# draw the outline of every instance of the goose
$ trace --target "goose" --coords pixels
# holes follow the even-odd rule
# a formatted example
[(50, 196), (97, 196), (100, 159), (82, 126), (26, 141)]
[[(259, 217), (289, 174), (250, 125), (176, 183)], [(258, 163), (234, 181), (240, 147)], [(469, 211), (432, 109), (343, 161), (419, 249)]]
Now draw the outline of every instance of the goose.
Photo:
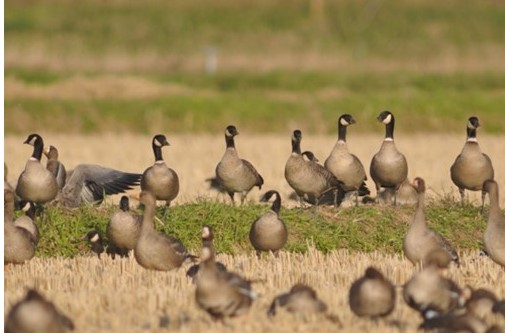
[(279, 213), (281, 206), (281, 198), (279, 193), (273, 189), (264, 194), (261, 200), (263, 202), (268, 202), (275, 195), (275, 199), (270, 210), (265, 213), (254, 221), (250, 229), (249, 238), (252, 245), (255, 249), (258, 256), (260, 255), (261, 251), (272, 251), (275, 256), (277, 256), (279, 251), (285, 244), (287, 242), (288, 234), (286, 226), (282, 219), (279, 218)]
[(412, 276), (405, 284), (403, 290), (403, 296), (406, 303), (412, 308), (420, 313), (426, 318), (448, 313), (463, 303), (462, 294), (462, 290), (451, 280), (443, 276), (440, 270), (448, 267), (451, 261), (451, 256), (444, 250), (439, 248), (432, 251), (427, 255), (423, 269)]
[(324, 313), (327, 309), (327, 305), (317, 297), (316, 291), (311, 287), (304, 284), (298, 283), (291, 288), (289, 292), (279, 295), (273, 300), (267, 312), (268, 316), (275, 316), (277, 312), (277, 308), (282, 308), (291, 313), (299, 315), (308, 315), (318, 313)]
[(220, 271), (217, 267), (214, 258), (213, 250), (209, 247), (204, 245), (202, 248), (200, 258), (200, 268), (196, 282), (195, 298), (198, 306), (204, 310), (215, 320), (222, 320), (227, 317), (232, 317), (246, 314), (249, 310), (253, 301), (257, 296), (251, 287), (251, 283), (239, 275), (235, 273), (227, 271)]
[(26, 229), (31, 235), (33, 242), (37, 245), (39, 241), (40, 236), (39, 235), (39, 230), (37, 225), (35, 222), (35, 205), (30, 202), (22, 202), (23, 206), (21, 207), (25, 214), (19, 217), (14, 221), (14, 226)]
[(21, 199), (38, 204), (43, 204), (53, 200), (56, 196), (58, 192), (58, 186), (55, 178), (52, 173), (42, 166), (41, 160), (44, 144), (42, 137), (39, 135), (34, 133), (29, 135), (23, 143), (26, 144), (33, 145), (33, 152), (30, 158), (27, 162), (25, 168), (19, 176), (16, 189), (16, 193)]
[(355, 119), (349, 114), (344, 114), (339, 117), (338, 122), (338, 139), (330, 154), (324, 163), (324, 167), (330, 171), (336, 178), (342, 182), (342, 189), (344, 193), (350, 193), (356, 197), (356, 206), (358, 203), (358, 193), (360, 189), (364, 192), (364, 189), (368, 190), (365, 181), (367, 179), (364, 166), (356, 155), (350, 153), (346, 141), (346, 135), (347, 127), (356, 123)]
[(176, 198), (179, 192), (179, 179), (177, 173), (172, 169), (167, 166), (162, 156), (162, 147), (171, 145), (170, 144), (164, 135), (158, 134), (152, 138), (152, 147), (155, 159), (155, 163), (144, 171), (141, 182), (141, 190), (150, 192), (155, 196), (157, 200), (164, 200), (166, 203), (166, 207), (169, 207), (171, 202)]
[(101, 254), (105, 251), (104, 241), (102, 236), (98, 230), (92, 230), (87, 233), (83, 239), (83, 240), (88, 241), (91, 245), (91, 251), (97, 255), (99, 259), (101, 258)]
[(12, 306), (7, 316), (5, 324), (5, 333), (38, 333), (42, 332), (63, 333), (74, 330), (74, 325), (71, 319), (59, 311), (54, 304), (42, 296), (39, 292), (34, 289), (29, 289), (26, 294), (25, 297)]
[(373, 156), (370, 167), (370, 174), (375, 184), (377, 193), (379, 193), (380, 187), (395, 188), (395, 193), (393, 203), (396, 206), (396, 192), (401, 183), (407, 178), (408, 170), (407, 161), (405, 157), (396, 147), (393, 137), (395, 118), (393, 114), (389, 111), (384, 111), (376, 118), (385, 125), (385, 138), (378, 153)]
[(154, 222), (156, 202), (156, 197), (151, 192), (143, 191), (140, 194), (139, 201), (144, 205), (144, 210), (142, 222), (140, 230), (140, 234), (134, 249), (134, 256), (139, 265), (147, 269), (166, 271), (180, 267), (186, 259), (191, 257), (187, 250), (180, 240), (174, 237), (159, 232), (154, 229)]
[[(465, 189), (472, 191), (481, 191), (484, 181), (494, 178), (494, 171), (491, 160), (488, 155), (482, 153), (476, 137), (477, 129), (480, 125), (478, 118), (473, 116), (468, 119), (467, 128), (467, 139), (460, 154), (456, 158), (450, 169), (451, 179), (458, 188), (461, 196), (461, 204), (463, 205), (465, 201)], [(482, 210), (484, 205), (485, 193), (483, 190), (482, 195)]]
[(425, 261), (428, 254), (435, 249), (441, 249), (447, 252), (455, 263), (459, 266), (459, 256), (447, 239), (429, 228), (426, 223), (425, 212), (425, 191), (426, 187), (424, 179), (417, 177), (414, 180), (414, 186), (418, 194), (418, 202), (416, 212), (403, 241), (403, 251), (408, 260), (415, 264)]
[(256, 185), (260, 190), (264, 182), (263, 178), (249, 161), (239, 158), (238, 154), (235, 147), (234, 138), (239, 133), (235, 126), (229, 124), (225, 131), (226, 150), (222, 158), (215, 169), (216, 177), (222, 186), (226, 191), (234, 204), (234, 194), (238, 191), (241, 195), (241, 203), (243, 203), (249, 191)]
[[(202, 246), (207, 247), (211, 250), (211, 256), (215, 256), (213, 241), (214, 237), (213, 229), (207, 225), (202, 228), (201, 236), (202, 242)], [(190, 267), (186, 273), (186, 276), (192, 279), (193, 283), (195, 283), (198, 272), (200, 269), (200, 264), (195, 264)], [(226, 267), (223, 263), (216, 261), (216, 266), (219, 271), (227, 271)]]
[(499, 206), (499, 191), (498, 184), (493, 180), (486, 180), (483, 186), (483, 191), (489, 194), (490, 204), (487, 225), (484, 234), (484, 246), (490, 258), (495, 262), (505, 268), (505, 216)]
[(487, 315), (492, 313), (494, 305), (498, 302), (496, 295), (491, 291), (487, 289), (483, 288), (479, 288), (475, 290), (471, 290), (471, 294), (470, 298), (466, 301), (465, 306), (466, 310), (474, 314), (477, 318), (484, 319)]
[(21, 264), (31, 259), (35, 254), (36, 242), (32, 234), (27, 229), (15, 225), (13, 221), (14, 211), (14, 201), (15, 197), (13, 192), (7, 189), (4, 189), (4, 264), (14, 263), (15, 264)]
[(385, 278), (381, 272), (372, 266), (371, 266), (366, 269), (364, 276), (354, 281), (350, 288), (349, 297), (349, 304), (353, 313), (360, 317), (365, 317), (376, 318), (386, 316), (390, 314), (394, 310), (396, 294), (395, 287), (389, 280)]
[(403, 205), (412, 206), (417, 205), (418, 200), (418, 196), (417, 192), (415, 188), (410, 181), (408, 177), (399, 185), (398, 191), (393, 188), (382, 188), (378, 194), (375, 201), (379, 204), (384, 205), (389, 205), (394, 203), (394, 197), (396, 194), (396, 205)]
[(310, 151), (305, 151), (301, 153), (304, 158), (304, 160), (308, 161), (319, 162), (319, 161), (316, 157), (314, 153)]
[(127, 255), (129, 250), (133, 250), (139, 237), (142, 221), (142, 217), (131, 212), (129, 208), (129, 200), (127, 196), (122, 196), (120, 200), (119, 207), (120, 209), (113, 214), (107, 225), (106, 231), (109, 241), (118, 249), (118, 253), (122, 256)]
[(43, 152), (47, 158), (46, 169), (52, 173), (56, 179), (59, 190), (62, 190), (64, 186), (66, 181), (67, 173), (64, 165), (59, 160), (59, 153), (56, 147), (49, 145)]
[(332, 190), (337, 190), (340, 188), (341, 184), (333, 174), (322, 166), (313, 161), (307, 161), (302, 157), (300, 148), (302, 137), (302, 132), (299, 130), (294, 130), (292, 137), (292, 152), (285, 165), (285, 177), (289, 185), (294, 189), (298, 196), (302, 207), (304, 206), (303, 198), (305, 194), (315, 197), (315, 208), (318, 205), (320, 197), (326, 192)]

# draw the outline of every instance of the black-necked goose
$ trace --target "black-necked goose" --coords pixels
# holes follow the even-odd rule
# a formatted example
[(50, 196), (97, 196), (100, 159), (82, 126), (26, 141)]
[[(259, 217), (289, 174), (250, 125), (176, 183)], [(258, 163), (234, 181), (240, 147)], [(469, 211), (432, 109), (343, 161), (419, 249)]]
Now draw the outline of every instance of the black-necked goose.
[(317, 297), (316, 291), (311, 286), (299, 283), (293, 286), (288, 292), (275, 297), (271, 304), (267, 313), (270, 317), (276, 315), (278, 308), (282, 308), (291, 313), (298, 315), (308, 315), (318, 313), (324, 313), (327, 309), (327, 305)]
[(378, 116), (378, 120), (385, 125), (385, 138), (378, 153), (373, 156), (370, 167), (370, 174), (375, 184), (377, 193), (379, 193), (381, 187), (389, 187), (395, 189), (394, 203), (396, 206), (396, 191), (404, 180), (407, 178), (408, 172), (408, 167), (406, 158), (396, 147), (393, 136), (394, 131), (395, 119), (394, 115), (389, 111), (384, 111)]
[(259, 256), (261, 251), (272, 251), (276, 256), (279, 250), (284, 246), (287, 241), (288, 235), (287, 229), (285, 224), (279, 216), (279, 212), (281, 207), (281, 199), (280, 194), (276, 191), (272, 190), (265, 193), (261, 200), (263, 202), (268, 202), (275, 195), (275, 199), (270, 210), (265, 213), (254, 221), (250, 229), (249, 238), (252, 245), (255, 249), (258, 256)]
[(222, 158), (216, 167), (216, 176), (221, 185), (229, 195), (234, 204), (234, 194), (237, 192), (241, 194), (241, 204), (244, 201), (249, 191), (256, 185), (260, 190), (264, 182), (263, 178), (249, 161), (239, 158), (237, 151), (235, 147), (234, 138), (239, 133), (235, 126), (229, 124), (225, 131), (226, 150)]
[(26, 144), (33, 145), (33, 152), (30, 158), (27, 162), (24, 170), (20, 175), (17, 183), (16, 192), (23, 200), (30, 201), (38, 204), (42, 204), (50, 201), (54, 199), (58, 192), (58, 186), (54, 175), (42, 165), (40, 161), (42, 156), (44, 145), (42, 137), (37, 134), (30, 134), (24, 142)]
[(155, 159), (155, 163), (146, 169), (142, 175), (141, 188), (144, 191), (148, 191), (155, 195), (156, 199), (165, 201), (167, 208), (171, 202), (176, 198), (179, 192), (179, 179), (177, 173), (166, 164), (162, 155), (162, 147), (170, 145), (164, 134), (158, 134), (153, 137), (152, 142), (152, 147)]
[(91, 251), (97, 255), (99, 259), (101, 258), (101, 254), (105, 251), (105, 245), (102, 237), (99, 231), (97, 230), (93, 230), (89, 232), (84, 236), (83, 240), (89, 242), (91, 246)]
[[(480, 125), (479, 121), (477, 117), (469, 117), (467, 125), (467, 139), (460, 154), (457, 157), (450, 169), (451, 179), (458, 188), (461, 196), (461, 204), (463, 204), (465, 200), (465, 189), (473, 191), (481, 191), (484, 181), (494, 178), (494, 171), (491, 160), (488, 155), (482, 153), (476, 136), (477, 132), (477, 129)], [(484, 204), (485, 192), (482, 192), (482, 208)]]
[(493, 261), (502, 266), (505, 267), (505, 216), (499, 206), (499, 191), (497, 183), (493, 180), (486, 180), (483, 186), (483, 191), (489, 195), (490, 204), (487, 225), (484, 235), (484, 246), (489, 256)]
[(129, 204), (129, 200), (127, 196), (122, 196), (119, 205), (119, 210), (114, 213), (109, 221), (106, 231), (109, 241), (117, 248), (120, 255), (127, 255), (129, 250), (133, 250), (134, 249), (140, 234), (142, 220), (142, 216), (137, 215), (130, 211)]

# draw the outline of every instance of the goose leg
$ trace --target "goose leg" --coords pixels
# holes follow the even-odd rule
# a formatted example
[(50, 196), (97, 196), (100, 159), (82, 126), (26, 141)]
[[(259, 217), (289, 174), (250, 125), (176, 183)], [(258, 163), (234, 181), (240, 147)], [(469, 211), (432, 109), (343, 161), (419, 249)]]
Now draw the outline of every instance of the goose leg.
[(301, 209), (302, 208), (306, 207), (305, 206), (304, 201), (303, 194), (301, 194), (297, 193), (299, 200)]
[(464, 205), (465, 203), (465, 192), (463, 191), (466, 191), (462, 188), (459, 188), (459, 192), (461, 197), (461, 202), (460, 200), (461, 205)]
[(483, 191), (481, 193), (481, 199), (482, 203), (481, 208), (481, 216), (484, 212), (484, 208), (486, 193), (487, 192)]
[(233, 205), (235, 205), (234, 194), (234, 192), (227, 192), (231, 199)]
[(242, 206), (246, 198), (247, 194), (247, 192), (243, 191), (245, 192), (241, 192), (241, 204)]

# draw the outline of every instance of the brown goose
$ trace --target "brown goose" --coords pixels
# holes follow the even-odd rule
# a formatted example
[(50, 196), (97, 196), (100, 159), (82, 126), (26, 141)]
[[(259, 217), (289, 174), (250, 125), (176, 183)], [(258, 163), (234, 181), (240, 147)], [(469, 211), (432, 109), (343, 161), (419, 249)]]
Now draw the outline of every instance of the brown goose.
[(394, 197), (396, 193), (396, 201), (397, 205), (403, 205), (412, 206), (417, 205), (418, 200), (418, 196), (417, 192), (415, 188), (407, 177), (402, 183), (396, 191), (394, 188), (382, 188), (377, 195), (376, 200), (377, 203), (383, 205), (390, 205), (394, 203)]
[(418, 193), (418, 205), (414, 216), (403, 242), (403, 248), (405, 256), (414, 264), (425, 261), (428, 254), (435, 249), (441, 249), (447, 252), (455, 263), (459, 266), (459, 256), (447, 239), (429, 228), (426, 223), (425, 212), (425, 182), (422, 178), (418, 177), (414, 179), (414, 186)]
[(489, 256), (493, 261), (505, 268), (505, 217), (499, 206), (499, 191), (497, 183), (491, 179), (484, 182), (483, 191), (489, 194), (489, 198), (490, 202), (488, 220), (486, 229), (484, 233), (484, 246)]
[(349, 297), (349, 304), (351, 309), (357, 316), (364, 317), (376, 318), (389, 315), (394, 309), (396, 294), (395, 288), (391, 282), (384, 277), (382, 273), (373, 267), (369, 266), (365, 271), (365, 275), (354, 282), (350, 288)]
[(120, 255), (127, 255), (129, 250), (133, 250), (134, 249), (140, 234), (141, 225), (142, 221), (142, 217), (131, 212), (129, 208), (129, 200), (127, 196), (121, 196), (119, 207), (120, 209), (113, 214), (107, 226), (106, 232), (109, 240), (118, 250)]
[(356, 123), (356, 122), (352, 116), (348, 114), (344, 114), (338, 118), (338, 140), (324, 164), (324, 167), (330, 171), (336, 178), (342, 182), (342, 188), (344, 193), (349, 193), (355, 196), (357, 205), (358, 201), (358, 192), (361, 188), (363, 191), (366, 187), (365, 180), (367, 179), (364, 167), (358, 157), (350, 153), (346, 141), (346, 135), (347, 127)]
[(170, 145), (165, 136), (161, 134), (153, 136), (152, 147), (155, 159), (155, 163), (144, 171), (141, 182), (141, 189), (144, 191), (148, 191), (155, 195), (156, 199), (166, 201), (166, 206), (168, 207), (172, 201), (176, 198), (179, 192), (179, 179), (177, 173), (172, 169), (167, 166), (162, 156), (162, 147)]
[(370, 167), (370, 174), (375, 184), (377, 192), (378, 194), (381, 187), (391, 188), (395, 188), (395, 194), (392, 202), (396, 205), (396, 192), (403, 181), (407, 178), (408, 172), (408, 167), (406, 158), (396, 147), (393, 137), (395, 120), (394, 115), (389, 111), (384, 111), (376, 118), (385, 125), (385, 138), (378, 153), (376, 153), (372, 159)]
[(36, 243), (31, 233), (26, 229), (15, 225), (13, 221), (14, 209), (14, 193), (6, 188), (4, 191), (4, 264), (12, 263), (16, 264), (20, 264), (33, 258), (35, 253)]
[(34, 149), (31, 157), (27, 162), (24, 170), (20, 175), (17, 183), (16, 192), (23, 200), (30, 201), (37, 204), (42, 204), (50, 201), (54, 199), (58, 192), (58, 186), (54, 175), (43, 166), (40, 161), (42, 156), (44, 144), (42, 137), (37, 134), (30, 134), (24, 142), (26, 144), (33, 145)]
[(292, 138), (292, 152), (285, 165), (285, 177), (289, 185), (294, 189), (298, 196), (302, 207), (305, 203), (303, 198), (305, 194), (315, 197), (315, 207), (317, 207), (320, 197), (326, 192), (331, 190), (335, 191), (339, 189), (341, 184), (334, 175), (322, 166), (313, 161), (307, 161), (302, 157), (300, 145), (302, 138), (302, 132), (299, 130), (294, 130)]
[(180, 267), (184, 261), (190, 257), (189, 253), (180, 240), (174, 237), (158, 232), (154, 228), (154, 219), (155, 215), (156, 199), (154, 195), (147, 191), (142, 191), (139, 200), (144, 206), (144, 213), (139, 237), (134, 249), (134, 255), (137, 262), (144, 268), (163, 271), (171, 270)]
[(220, 271), (216, 266), (212, 249), (207, 246), (203, 246), (201, 251), (200, 262), (200, 269), (196, 281), (196, 289), (195, 296), (197, 304), (204, 310), (217, 320), (221, 320), (227, 317), (232, 317), (245, 314), (249, 311), (253, 301), (256, 297), (256, 293), (251, 288), (251, 283), (235, 273), (224, 271)]
[[(201, 233), (202, 245), (204, 247), (208, 247), (211, 251), (211, 256), (215, 257), (214, 245), (213, 244), (214, 234), (212, 228), (209, 226), (204, 226)], [(200, 269), (200, 264), (195, 264), (190, 267), (186, 273), (186, 275), (193, 280), (193, 283), (195, 283), (198, 272)], [(222, 263), (216, 261), (216, 266), (219, 271), (227, 271), (226, 266)], [(214, 258), (211, 259), (214, 260)]]
[(327, 305), (322, 301), (318, 299), (316, 291), (312, 288), (310, 286), (298, 283), (293, 286), (288, 293), (285, 293), (275, 297), (271, 304), (267, 313), (270, 316), (274, 316), (277, 312), (277, 308), (282, 308), (291, 313), (299, 315), (307, 315), (325, 312), (327, 309)]
[(65, 184), (67, 175), (66, 170), (63, 164), (59, 160), (59, 153), (55, 146), (50, 145), (44, 150), (44, 154), (47, 158), (46, 169), (50, 171), (55, 177), (58, 185), (58, 190), (62, 190)]
[(258, 256), (259, 256), (261, 251), (272, 251), (277, 256), (279, 250), (284, 246), (287, 241), (288, 235), (287, 229), (284, 222), (279, 217), (279, 213), (281, 206), (281, 199), (280, 194), (276, 191), (273, 190), (266, 192), (261, 201), (266, 203), (275, 195), (275, 199), (270, 210), (255, 220), (252, 225), (250, 230), (249, 237), (251, 243), (255, 249)]
[(234, 194), (238, 191), (241, 195), (241, 204), (244, 201), (249, 191), (256, 185), (260, 190), (264, 182), (263, 178), (249, 161), (242, 159), (240, 159), (236, 150), (234, 141), (234, 137), (239, 134), (235, 126), (229, 125), (225, 131), (226, 150), (222, 158), (216, 168), (216, 177), (221, 185), (229, 195), (234, 204)]
[[(454, 184), (458, 187), (461, 197), (461, 204), (464, 204), (465, 198), (465, 189), (473, 191), (481, 191), (484, 181), (494, 178), (494, 171), (491, 160), (488, 155), (482, 153), (476, 137), (477, 129), (480, 125), (477, 117), (469, 117), (467, 125), (467, 139), (460, 154), (457, 157), (450, 169), (451, 178)], [(483, 190), (482, 195), (482, 208), (484, 204), (485, 193)]]
[(44, 332), (59, 333), (63, 333), (74, 330), (74, 325), (71, 319), (59, 311), (54, 304), (47, 300), (34, 289), (30, 289), (22, 300), (16, 303), (10, 310), (6, 318), (5, 329), (5, 333), (40, 333)]

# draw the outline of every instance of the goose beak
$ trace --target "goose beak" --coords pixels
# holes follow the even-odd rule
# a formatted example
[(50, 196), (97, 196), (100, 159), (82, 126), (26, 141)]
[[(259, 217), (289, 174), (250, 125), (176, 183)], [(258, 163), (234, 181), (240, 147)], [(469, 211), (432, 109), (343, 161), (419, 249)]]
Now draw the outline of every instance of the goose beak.
[(43, 149), (43, 154), (47, 157), (48, 157), (50, 149), (50, 146), (48, 146)]

